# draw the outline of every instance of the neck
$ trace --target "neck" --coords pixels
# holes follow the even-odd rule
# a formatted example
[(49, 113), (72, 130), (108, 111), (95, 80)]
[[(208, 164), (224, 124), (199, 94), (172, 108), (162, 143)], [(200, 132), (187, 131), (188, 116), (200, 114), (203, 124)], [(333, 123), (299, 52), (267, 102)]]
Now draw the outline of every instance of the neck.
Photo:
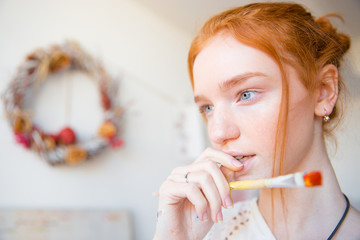
[[(330, 234), (336, 225), (342, 215), (346, 204), (338, 183), (333, 169), (327, 156), (321, 162), (318, 169), (313, 169), (322, 171), (323, 184), (322, 186), (310, 188), (271, 189), (265, 189), (260, 191), (259, 202), (258, 201), (259, 208), (265, 220), (277, 239), (299, 239), (303, 236), (313, 236), (308, 239), (326, 239)], [(301, 235), (297, 236), (295, 235), (301, 231)]]

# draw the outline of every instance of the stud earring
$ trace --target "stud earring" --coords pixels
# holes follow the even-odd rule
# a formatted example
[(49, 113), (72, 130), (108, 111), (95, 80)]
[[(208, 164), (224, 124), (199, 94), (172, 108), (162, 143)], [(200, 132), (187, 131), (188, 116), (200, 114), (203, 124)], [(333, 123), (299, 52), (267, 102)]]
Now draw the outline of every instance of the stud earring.
[(325, 122), (329, 122), (330, 120), (330, 118), (328, 114), (327, 116), (327, 111), (324, 107), (325, 116), (323, 118), (324, 123)]

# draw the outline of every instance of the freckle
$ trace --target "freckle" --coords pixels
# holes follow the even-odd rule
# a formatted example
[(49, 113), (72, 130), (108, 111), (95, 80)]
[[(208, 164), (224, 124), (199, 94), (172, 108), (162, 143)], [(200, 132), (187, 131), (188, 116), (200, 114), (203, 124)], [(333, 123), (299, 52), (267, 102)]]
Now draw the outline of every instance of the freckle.
[(225, 239), (226, 240), (228, 240), (227, 236)]
[(239, 228), (240, 227), (236, 226), (235, 225), (234, 230), (238, 230)]
[(242, 225), (244, 225), (244, 222), (239, 223)]
[(245, 210), (244, 213), (247, 213), (247, 210)]
[(236, 220), (237, 218), (238, 217), (233, 217), (233, 220)]
[(250, 219), (246, 219), (246, 222), (250, 221), (248, 220)]
[(234, 232), (230, 232), (229, 235), (231, 236), (233, 233)]
[(240, 212), (237, 214), (241, 216), (243, 214)]

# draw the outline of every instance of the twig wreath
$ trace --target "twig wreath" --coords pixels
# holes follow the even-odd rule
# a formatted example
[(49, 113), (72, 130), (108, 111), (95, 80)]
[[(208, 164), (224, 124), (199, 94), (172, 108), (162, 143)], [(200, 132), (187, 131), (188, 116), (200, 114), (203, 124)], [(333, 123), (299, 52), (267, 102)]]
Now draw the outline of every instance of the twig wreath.
[[(89, 55), (83, 51), (76, 42), (68, 42), (62, 45), (56, 45), (52, 46), (48, 49), (38, 49), (28, 55), (18, 69), (16, 74), (5, 91), (3, 97), (6, 115), (15, 135), (16, 142), (28, 149), (36, 152), (51, 165), (66, 164), (72, 165), (80, 163), (98, 154), (108, 147), (118, 147), (123, 145), (123, 141), (119, 136), (119, 130), (123, 109), (117, 105), (115, 100), (117, 95), (117, 84), (111, 79), (102, 66)], [(57, 133), (45, 133), (40, 126), (36, 126), (32, 121), (29, 111), (22, 108), (24, 97), (28, 90), (37, 85), (45, 81), (49, 75), (58, 74), (64, 71), (70, 71), (75, 70), (85, 73), (97, 81), (101, 99), (101, 103), (104, 113), (104, 120), (98, 130), (98, 134), (87, 141), (81, 142), (77, 141), (76, 135), (73, 129), (69, 127), (65, 127)]]

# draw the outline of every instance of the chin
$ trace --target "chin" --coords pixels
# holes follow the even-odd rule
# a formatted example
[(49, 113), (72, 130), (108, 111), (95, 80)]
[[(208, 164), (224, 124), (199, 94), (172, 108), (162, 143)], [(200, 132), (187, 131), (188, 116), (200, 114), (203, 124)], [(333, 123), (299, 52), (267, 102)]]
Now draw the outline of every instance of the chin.
[(252, 171), (250, 170), (245, 173), (243, 172), (236, 172), (234, 175), (235, 181), (249, 180), (258, 179), (268, 178), (272, 177), (272, 173), (270, 171), (269, 173), (257, 171)]

